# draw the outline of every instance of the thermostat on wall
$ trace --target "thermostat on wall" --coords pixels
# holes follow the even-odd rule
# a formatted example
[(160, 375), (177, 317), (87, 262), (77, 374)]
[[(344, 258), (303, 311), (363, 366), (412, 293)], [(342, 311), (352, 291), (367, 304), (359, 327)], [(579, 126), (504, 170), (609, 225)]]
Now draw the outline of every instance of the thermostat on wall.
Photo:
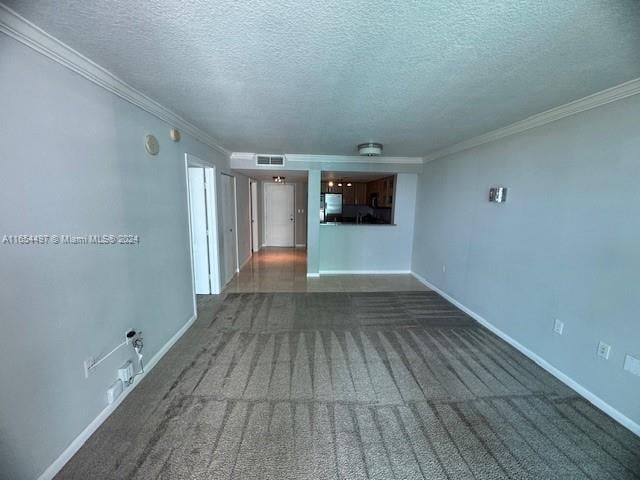
[(489, 194), (489, 202), (501, 203), (506, 202), (507, 196), (507, 187), (491, 187)]
[(179, 130), (176, 128), (172, 128), (170, 131), (170, 138), (175, 142), (179, 142), (181, 138), (181, 134)]

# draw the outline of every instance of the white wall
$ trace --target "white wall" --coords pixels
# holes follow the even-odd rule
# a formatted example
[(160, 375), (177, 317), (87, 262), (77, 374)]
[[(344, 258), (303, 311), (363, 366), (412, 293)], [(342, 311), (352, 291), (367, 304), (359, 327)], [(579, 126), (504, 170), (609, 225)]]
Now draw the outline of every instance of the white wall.
[[(397, 174), (395, 193), (395, 204), (394, 225), (341, 225), (321, 224), (319, 238), (319, 273), (334, 271), (345, 272), (386, 272), (409, 272), (411, 268), (411, 257), (413, 245), (413, 238), (417, 181), (417, 173)], [(316, 216), (315, 223), (320, 221)]]
[[(37, 478), (106, 406), (105, 390), (116, 379), (116, 370), (128, 356), (123, 349), (100, 365), (90, 378), (84, 379), (83, 362), (86, 357), (103, 355), (123, 340), (125, 330), (130, 327), (144, 331), (145, 359), (151, 358), (193, 315), (184, 157), (185, 151), (228, 171), (228, 159), (185, 134), (179, 143), (172, 142), (167, 134), (172, 127), (5, 35), (0, 35), (0, 85), (2, 92), (0, 143), (0, 234), (139, 234), (139, 246), (62, 245), (0, 245), (0, 272), (3, 286), (0, 290), (0, 476), (16, 480)], [(160, 141), (160, 154), (152, 158), (143, 149), (143, 138), (146, 133), (154, 133)]]
[[(640, 378), (622, 370), (626, 353), (640, 358), (640, 147), (640, 94), (529, 131), (428, 163), (420, 179), (415, 232), (413, 270), (478, 314), (636, 423), (640, 424)], [(488, 189), (496, 184), (508, 187), (508, 202), (502, 205), (487, 202)], [(613, 347), (608, 362), (595, 356), (600, 339)], [(551, 329), (555, 318), (565, 321), (564, 335), (558, 337)]]
[(295, 242), (296, 246), (306, 246), (307, 228), (307, 184), (302, 182), (295, 183)]

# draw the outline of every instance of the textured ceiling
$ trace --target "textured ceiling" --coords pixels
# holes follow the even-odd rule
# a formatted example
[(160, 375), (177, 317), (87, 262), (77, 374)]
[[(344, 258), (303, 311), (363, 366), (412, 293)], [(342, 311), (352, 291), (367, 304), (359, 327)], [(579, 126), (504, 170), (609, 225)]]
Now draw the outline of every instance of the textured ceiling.
[(540, 112), (640, 76), (640, 0), (420, 0), (391, 2), (387, 0), (250, 1), (212, 0), (171, 1), (167, 0), (8, 0), (8, 6), (119, 77), (211, 134), (228, 150), (280, 153), (353, 154), (357, 142), (382, 141), (386, 155), (423, 155)]

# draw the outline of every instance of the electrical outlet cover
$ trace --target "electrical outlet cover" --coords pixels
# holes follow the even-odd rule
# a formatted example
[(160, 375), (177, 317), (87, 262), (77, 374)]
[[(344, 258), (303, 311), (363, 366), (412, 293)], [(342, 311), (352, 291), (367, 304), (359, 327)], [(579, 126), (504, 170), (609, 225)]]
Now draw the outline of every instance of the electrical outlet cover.
[(599, 343), (597, 352), (598, 356), (608, 361), (610, 353), (611, 347), (611, 346), (601, 341)]
[(634, 357), (630, 355), (626, 355), (625, 360), (624, 366), (624, 370), (636, 375), (640, 376), (640, 359)]

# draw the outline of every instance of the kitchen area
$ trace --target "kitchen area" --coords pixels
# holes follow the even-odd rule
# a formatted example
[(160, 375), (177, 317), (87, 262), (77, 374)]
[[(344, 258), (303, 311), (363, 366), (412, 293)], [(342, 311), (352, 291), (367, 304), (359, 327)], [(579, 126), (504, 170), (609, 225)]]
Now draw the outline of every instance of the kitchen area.
[(396, 181), (396, 175), (367, 173), (322, 172), (320, 208), (320, 224), (347, 225), (394, 225), (393, 210), (395, 197)]

